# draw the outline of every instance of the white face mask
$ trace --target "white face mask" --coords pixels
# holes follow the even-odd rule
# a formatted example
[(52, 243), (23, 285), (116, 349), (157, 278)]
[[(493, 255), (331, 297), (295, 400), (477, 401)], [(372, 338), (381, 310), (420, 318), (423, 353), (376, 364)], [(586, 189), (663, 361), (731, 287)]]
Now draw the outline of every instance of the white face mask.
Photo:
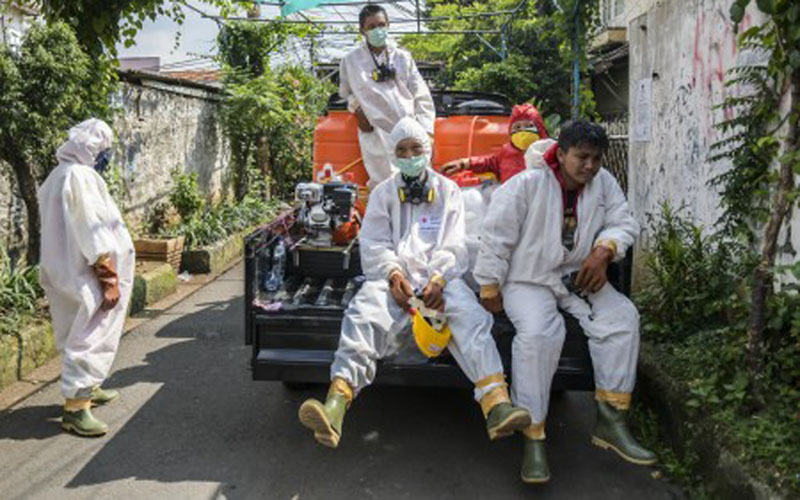
[(422, 174), (428, 164), (428, 159), (426, 155), (420, 155), (409, 158), (398, 158), (397, 161), (398, 167), (402, 175), (409, 178), (415, 178)]
[(385, 46), (387, 42), (388, 36), (388, 28), (384, 27), (377, 27), (367, 32), (367, 39), (370, 45), (374, 47), (381, 48)]

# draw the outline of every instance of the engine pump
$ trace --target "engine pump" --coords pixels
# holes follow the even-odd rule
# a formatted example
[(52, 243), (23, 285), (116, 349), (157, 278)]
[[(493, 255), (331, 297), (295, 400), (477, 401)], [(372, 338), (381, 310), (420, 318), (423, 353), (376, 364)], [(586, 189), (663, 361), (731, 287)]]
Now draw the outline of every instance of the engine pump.
[(330, 182), (325, 184), (313, 183), (301, 183), (296, 186), (295, 199), (300, 205), (297, 222), (304, 228), (308, 235), (308, 243), (313, 246), (326, 247), (346, 244), (356, 236), (358, 227), (360, 223), (355, 205), (357, 200), (358, 188), (356, 184), (337, 182)]

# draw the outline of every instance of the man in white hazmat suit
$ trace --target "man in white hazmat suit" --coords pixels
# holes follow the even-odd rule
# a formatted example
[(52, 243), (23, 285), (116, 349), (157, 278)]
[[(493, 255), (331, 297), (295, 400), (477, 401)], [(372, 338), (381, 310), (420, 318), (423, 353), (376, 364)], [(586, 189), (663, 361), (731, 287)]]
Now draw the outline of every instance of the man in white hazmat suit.
[(533, 424), (524, 430), (525, 446), (521, 474), (523, 481), (531, 483), (547, 482), (550, 475), (545, 453), (544, 430), (552, 379), (555, 373), (566, 333), (559, 307), (577, 318), (588, 339), (596, 380), (597, 421), (593, 434), (593, 443), (604, 448), (611, 448), (626, 460), (639, 464), (653, 464), (657, 457), (638, 444), (627, 428), (625, 419), (634, 386), (639, 344), (639, 316), (633, 303), (607, 283), (606, 270), (612, 260), (623, 258), (640, 230), (612, 173), (600, 168), (601, 158), (608, 146), (607, 136), (601, 126), (579, 121), (566, 127), (555, 144), (543, 155), (545, 167), (529, 169), (511, 179), (495, 192), (485, 220), (483, 237), (474, 274), (481, 287), (481, 302), (489, 311), (498, 312), (504, 308), (516, 331), (512, 347), (512, 394), (514, 402), (530, 412)]
[(475, 385), (474, 394), (487, 420), (487, 430), (491, 439), (505, 436), (530, 425), (528, 412), (511, 406), (499, 353), (491, 334), (492, 316), (479, 306), (476, 296), (460, 278), (467, 266), (464, 227), (464, 210), (459, 189), (455, 183), (433, 171), (430, 164), (431, 147), (427, 132), (413, 118), (400, 119), (390, 136), (397, 158), (400, 171), (379, 185), (372, 191), (360, 235), (360, 248), (362, 264), (367, 280), (351, 302), (344, 316), (339, 345), (331, 370), (332, 381), (325, 404), (312, 399), (305, 401), (298, 412), (301, 423), (314, 431), (316, 439), (323, 445), (337, 447), (341, 435), (343, 417), (354, 396), (375, 379), (377, 361), (397, 352), (405, 339), (410, 338), (408, 302), (419, 289), (427, 307), (445, 311), (452, 336), (447, 346), (463, 371)]
[(357, 115), (359, 126), (358, 136), (364, 166), (370, 178), (367, 186), (373, 188), (382, 181), (390, 177), (396, 169), (393, 163), (394, 154), (388, 135), (401, 118), (409, 116), (415, 118), (431, 137), (434, 133), (435, 108), (429, 89), (419, 72), (410, 53), (397, 47), (395, 43), (388, 39), (389, 19), (384, 8), (378, 5), (366, 5), (359, 14), (360, 31), (365, 40), (341, 60), (339, 96), (347, 100), (349, 111)]
[(56, 344), (62, 355), (61, 389), (66, 400), (62, 418), (62, 428), (80, 435), (93, 436), (107, 433), (107, 425), (92, 415), (91, 406), (110, 402), (119, 395), (114, 391), (104, 391), (100, 386), (108, 375), (116, 353), (124, 322), (133, 282), (135, 254), (130, 236), (100, 174), (108, 165), (113, 138), (112, 129), (100, 119), (89, 119), (70, 129), (68, 139), (57, 151), (58, 166), (50, 173), (38, 192), (42, 220), (41, 263), (41, 283), (48, 298)]

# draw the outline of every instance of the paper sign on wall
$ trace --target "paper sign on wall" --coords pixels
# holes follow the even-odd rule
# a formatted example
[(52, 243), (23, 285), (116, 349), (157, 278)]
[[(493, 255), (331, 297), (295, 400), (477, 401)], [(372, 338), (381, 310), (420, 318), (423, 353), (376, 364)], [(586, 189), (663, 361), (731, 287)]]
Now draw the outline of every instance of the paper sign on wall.
[(651, 137), (652, 115), (652, 78), (645, 78), (637, 81), (636, 85), (634, 107), (634, 119), (633, 136), (632, 138), (634, 142), (645, 142), (650, 141)]

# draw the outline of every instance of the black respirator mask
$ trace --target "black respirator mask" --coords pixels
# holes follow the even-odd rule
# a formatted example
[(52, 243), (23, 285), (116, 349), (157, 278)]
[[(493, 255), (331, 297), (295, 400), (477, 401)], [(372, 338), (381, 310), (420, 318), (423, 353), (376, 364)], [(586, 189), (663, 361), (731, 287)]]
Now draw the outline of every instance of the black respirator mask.
[(398, 190), (399, 199), (402, 203), (409, 202), (415, 205), (418, 205), (424, 202), (431, 203), (435, 200), (435, 190), (431, 188), (428, 182), (428, 173), (426, 172), (421, 175), (416, 177), (409, 177), (401, 175), (403, 183)]
[(103, 174), (107, 169), (110, 163), (112, 156), (112, 149), (107, 149), (102, 151), (97, 155), (95, 159), (95, 163), (93, 167), (98, 173)]

